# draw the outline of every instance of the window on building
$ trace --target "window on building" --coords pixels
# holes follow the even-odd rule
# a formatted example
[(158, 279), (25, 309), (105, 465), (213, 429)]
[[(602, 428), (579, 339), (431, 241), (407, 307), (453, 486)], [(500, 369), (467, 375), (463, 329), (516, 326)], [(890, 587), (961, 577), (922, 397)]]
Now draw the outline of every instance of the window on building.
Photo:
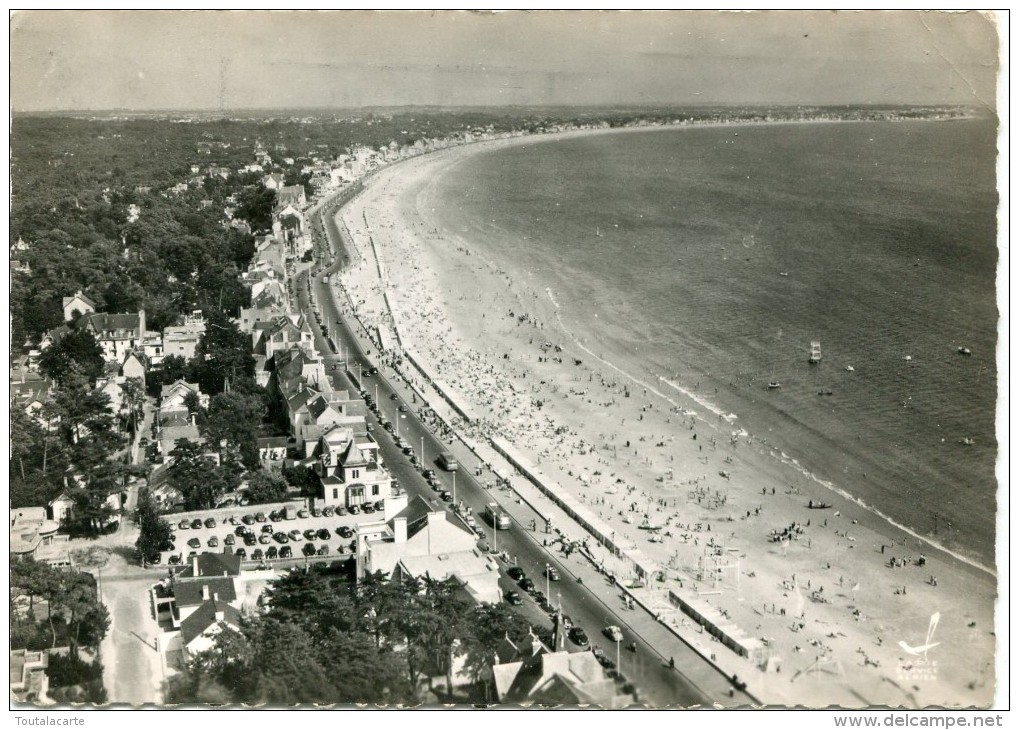
[(338, 489), (333, 488), (333, 499), (337, 499), (339, 498), (338, 493)]
[(360, 469), (353, 469), (351, 472), (351, 477), (354, 478), (359, 478), (360, 473)]
[(378, 496), (380, 492), (380, 489), (378, 485), (373, 485), (372, 488), (372, 495), (374, 496)]

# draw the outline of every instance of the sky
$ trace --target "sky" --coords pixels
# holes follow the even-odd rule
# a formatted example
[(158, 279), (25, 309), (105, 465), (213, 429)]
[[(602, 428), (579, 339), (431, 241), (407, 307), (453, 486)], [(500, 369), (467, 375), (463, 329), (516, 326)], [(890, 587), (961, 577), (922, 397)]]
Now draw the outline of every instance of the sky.
[(846, 11), (731, 12), (669, 11), (460, 12), (358, 11), (16, 11), (10, 17), (11, 106), (14, 111), (199, 109), (207, 110), (424, 105), (784, 104), (901, 103), (995, 106), (999, 40), (994, 17), (977, 13)]

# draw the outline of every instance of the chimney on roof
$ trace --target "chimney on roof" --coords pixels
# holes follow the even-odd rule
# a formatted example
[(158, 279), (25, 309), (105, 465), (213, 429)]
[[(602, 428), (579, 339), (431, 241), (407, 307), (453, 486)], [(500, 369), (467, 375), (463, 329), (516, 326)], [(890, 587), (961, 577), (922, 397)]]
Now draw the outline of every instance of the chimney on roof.
[(209, 585), (202, 585), (202, 597), (203, 601), (209, 600), (210, 596)]
[(214, 617), (217, 622), (221, 622), (225, 620), (225, 612), (220, 604), (217, 602), (215, 605), (215, 609)]
[(212, 596), (213, 600), (218, 602), (219, 598), (218, 597), (218, 591), (217, 593), (213, 593)]
[(193, 412), (189, 414), (190, 418), (190, 421), (192, 426), (196, 426), (196, 413)]
[(393, 521), (393, 526), (394, 542), (398, 544), (406, 543), (407, 539), (407, 519), (404, 517), (396, 517)]
[(138, 311), (139, 325), (139, 338), (143, 338), (145, 334), (146, 330), (146, 313), (143, 307)]

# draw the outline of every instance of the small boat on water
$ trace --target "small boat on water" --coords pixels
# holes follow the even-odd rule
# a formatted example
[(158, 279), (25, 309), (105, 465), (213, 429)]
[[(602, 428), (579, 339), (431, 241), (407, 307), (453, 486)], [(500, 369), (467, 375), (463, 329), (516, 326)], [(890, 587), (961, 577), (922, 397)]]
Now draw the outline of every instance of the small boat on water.
[(961, 444), (965, 445), (970, 446), (974, 445), (974, 439), (967, 437), (965, 437), (960, 440)]
[(844, 369), (848, 372), (854, 372), (855, 370), (855, 368), (851, 365), (847, 365)]
[(782, 271), (779, 275), (783, 277), (788, 277), (790, 273)]
[(812, 341), (810, 354), (808, 362), (811, 364), (818, 364), (821, 360), (821, 350), (820, 341)]
[(811, 499), (808, 503), (808, 509), (829, 509), (832, 507), (831, 503), (823, 502), (815, 502)]
[(969, 356), (971, 355), (971, 351), (969, 348), (963, 347), (959, 347), (957, 350), (958, 353), (965, 356)]
[(833, 391), (829, 389), (822, 389), (818, 391), (818, 395), (823, 396), (829, 396), (833, 395)]
[(772, 389), (772, 390), (781, 388), (782, 387), (780, 382), (774, 381), (772, 381), (768, 383), (768, 389)]

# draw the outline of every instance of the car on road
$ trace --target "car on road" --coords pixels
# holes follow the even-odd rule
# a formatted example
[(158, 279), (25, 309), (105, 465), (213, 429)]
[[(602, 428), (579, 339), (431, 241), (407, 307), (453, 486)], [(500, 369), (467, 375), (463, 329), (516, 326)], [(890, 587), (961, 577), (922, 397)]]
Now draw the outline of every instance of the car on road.
[(398, 400), (398, 396), (396, 393), (392, 393), (389, 397), (391, 401), (392, 400), (394, 401)]
[(436, 479), (436, 473), (434, 469), (429, 468), (422, 471), (422, 475), (427, 479)]
[(219, 539), (215, 536), (211, 536), (208, 540), (207, 545), (211, 548), (215, 548), (219, 546)]
[(201, 547), (201, 541), (197, 538), (190, 538), (187, 543), (188, 547), (193, 549), (197, 549)]
[(446, 502), (451, 503), (453, 500), (452, 494), (448, 491), (442, 490), (439, 495), (442, 500)]
[(369, 375), (375, 375), (379, 372), (377, 367), (372, 367), (367, 371)]
[(528, 593), (532, 593), (535, 587), (534, 582), (529, 578), (526, 577), (518, 582), (518, 586), (523, 590)]
[(585, 631), (581, 627), (575, 626), (569, 630), (568, 636), (575, 644), (581, 647), (589, 646), (590, 643)]
[(554, 566), (548, 565), (545, 569), (545, 576), (549, 578), (549, 580), (554, 581), (560, 581), (560, 575), (558, 571)]
[(521, 567), (517, 566), (513, 566), (507, 569), (507, 574), (512, 580), (518, 581), (526, 577), (525, 571)]
[(518, 591), (510, 591), (505, 594), (505, 599), (509, 604), (517, 606), (522, 605), (523, 600)]
[(596, 646), (592, 647), (592, 652), (596, 659), (604, 668), (609, 669), (615, 668), (615, 662), (607, 656), (604, 650), (599, 647)]
[(610, 640), (614, 642), (619, 642), (623, 641), (623, 634), (620, 628), (615, 625), (608, 625), (603, 631), (604, 635)]
[(215, 518), (209, 517), (204, 522), (204, 527), (211, 529), (217, 527), (217, 522)]
[(194, 518), (191, 523), (191, 529), (201, 529), (203, 526), (202, 520), (199, 518)]
[(408, 406), (404, 404), (400, 404), (398, 407), (398, 411), (403, 413), (408, 412)]
[(292, 558), (292, 551), (291, 546), (287, 545), (280, 548), (279, 553), (279, 558), (283, 559)]
[(409, 456), (413, 456), (414, 452), (413, 448), (409, 445), (405, 445), (402, 449), (403, 454)]
[(320, 528), (316, 533), (318, 540), (327, 540), (331, 539), (331, 534), (328, 529), (324, 528)]

